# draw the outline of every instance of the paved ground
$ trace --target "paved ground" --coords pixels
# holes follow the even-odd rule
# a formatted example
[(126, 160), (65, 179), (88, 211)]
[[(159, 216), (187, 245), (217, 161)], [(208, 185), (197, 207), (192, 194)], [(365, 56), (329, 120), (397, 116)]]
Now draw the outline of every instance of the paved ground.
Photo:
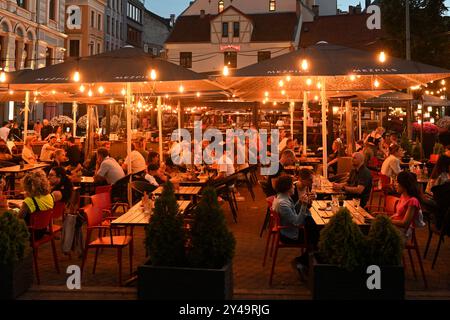
[[(265, 197), (258, 187), (256, 193), (256, 201), (252, 201), (246, 189), (240, 189), (242, 195), (246, 200), (239, 203), (238, 224), (233, 223), (227, 204), (223, 206), (228, 223), (237, 240), (236, 254), (234, 260), (234, 299), (311, 299), (311, 295), (305, 284), (300, 281), (296, 271), (292, 269), (290, 262), (298, 253), (296, 249), (281, 249), (278, 257), (273, 285), (269, 286), (268, 282), (270, 269), (270, 262), (263, 268), (262, 261), (266, 241), (265, 234), (263, 238), (259, 237), (260, 228), (264, 218), (266, 207)], [(136, 299), (136, 287), (118, 287), (116, 251), (112, 250), (104, 250), (99, 257), (96, 275), (92, 275), (93, 257), (93, 251), (90, 254), (81, 290), (68, 291), (65, 284), (67, 276), (65, 272), (68, 265), (75, 264), (81, 265), (81, 260), (75, 257), (69, 258), (63, 255), (58, 251), (62, 274), (57, 274), (52, 263), (50, 246), (44, 246), (40, 252), (39, 261), (41, 276), (41, 286), (34, 285), (32, 289), (20, 298), (25, 299)], [(443, 246), (435, 269), (431, 271), (431, 254), (424, 262), (429, 288), (425, 290), (419, 274), (417, 280), (413, 277), (409, 263), (406, 267), (406, 280), (407, 298), (420, 299), (434, 298), (439, 299), (450, 299), (450, 246), (447, 240)], [(145, 263), (144, 246), (144, 230), (137, 228), (135, 234), (135, 245), (134, 266)], [(426, 228), (418, 232), (419, 243), (423, 253), (427, 232)], [(434, 254), (437, 239), (434, 239), (430, 253)], [(124, 266), (127, 266), (127, 249), (124, 253)], [(124, 268), (124, 276), (128, 276), (128, 268)]]

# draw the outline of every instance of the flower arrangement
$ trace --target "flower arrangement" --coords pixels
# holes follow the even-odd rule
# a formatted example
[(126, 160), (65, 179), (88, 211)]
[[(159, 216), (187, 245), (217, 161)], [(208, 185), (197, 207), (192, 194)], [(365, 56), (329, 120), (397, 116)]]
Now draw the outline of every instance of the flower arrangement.
[[(436, 125), (429, 122), (424, 122), (423, 125), (423, 132), (426, 134), (437, 134), (439, 133), (439, 129)], [(421, 128), (421, 125), (418, 123), (416, 122), (412, 124), (415, 131), (420, 132)]]
[[(121, 125), (121, 121), (118, 115), (112, 115), (111, 118), (110, 123), (110, 127), (112, 132), (118, 131)], [(101, 126), (104, 127), (106, 127), (106, 123), (107, 119), (108, 118), (104, 117), (101, 122)]]
[[(78, 119), (77, 124), (78, 127), (84, 129), (86, 129), (87, 125), (87, 115), (84, 115)], [(96, 121), (93, 122), (94, 127), (98, 126), (97, 125)]]
[(49, 122), (52, 127), (68, 125), (72, 125), (73, 123), (73, 119), (67, 116), (61, 115), (60, 116), (56, 116), (51, 119), (50, 122)]
[(444, 116), (444, 117), (438, 120), (437, 122), (437, 126), (442, 129), (446, 130), (450, 130), (450, 116)]

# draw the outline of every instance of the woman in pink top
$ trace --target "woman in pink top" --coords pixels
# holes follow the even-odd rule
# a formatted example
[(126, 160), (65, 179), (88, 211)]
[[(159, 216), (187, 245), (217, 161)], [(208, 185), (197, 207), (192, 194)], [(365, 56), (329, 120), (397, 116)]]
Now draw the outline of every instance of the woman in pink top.
[(399, 203), (397, 204), (396, 213), (392, 217), (393, 224), (403, 229), (407, 232), (411, 227), (415, 227), (418, 221), (422, 221), (421, 214), (421, 208), (419, 200), (421, 198), (417, 182), (416, 176), (412, 173), (405, 171), (403, 171), (398, 174), (397, 179), (398, 184), (397, 187), (398, 192), (401, 194)]

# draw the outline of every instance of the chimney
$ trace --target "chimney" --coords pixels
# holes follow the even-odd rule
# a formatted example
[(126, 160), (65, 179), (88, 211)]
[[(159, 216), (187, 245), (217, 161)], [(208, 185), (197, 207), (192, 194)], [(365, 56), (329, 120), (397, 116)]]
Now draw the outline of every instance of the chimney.
[(175, 24), (175, 14), (170, 14), (170, 24), (172, 28)]
[(200, 10), (200, 18), (202, 18), (202, 20), (205, 16), (205, 10), (201, 9), (203, 10)]
[(367, 9), (371, 4), (371, 0), (365, 0), (365, 7), (366, 11)]
[(351, 15), (353, 15), (355, 12), (355, 7), (351, 5), (349, 5), (348, 13)]
[(355, 14), (361, 14), (362, 11), (361, 4), (358, 4), (355, 8)]
[(190, 1), (189, 6), (189, 7), (192, 6), (195, 1)]
[(312, 5), (312, 10), (314, 14), (315, 17), (318, 17), (319, 15), (319, 5)]

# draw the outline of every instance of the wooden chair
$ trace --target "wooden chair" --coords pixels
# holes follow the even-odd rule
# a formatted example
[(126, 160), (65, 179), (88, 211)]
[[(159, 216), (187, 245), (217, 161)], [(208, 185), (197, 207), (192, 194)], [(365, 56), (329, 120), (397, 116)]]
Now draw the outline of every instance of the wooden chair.
[[(411, 251), (414, 251), (416, 254), (421, 272), (425, 288), (428, 288), (427, 280), (426, 277), (420, 252), (418, 244), (416, 237), (415, 228), (412, 229), (412, 234), (410, 239), (408, 239), (405, 245), (405, 250), (407, 250), (411, 265), (412, 270), (415, 278), (417, 279), (417, 276)], [(405, 260), (403, 256), (403, 263), (405, 266)]]
[[(122, 250), (129, 245), (129, 254), (130, 276), (132, 272), (133, 240), (132, 235), (128, 235), (125, 227), (125, 235), (113, 235), (113, 228), (111, 225), (107, 226), (103, 226), (103, 216), (101, 211), (91, 205), (87, 205), (83, 210), (87, 220), (87, 227), (86, 244), (83, 256), (81, 271), (83, 273), (87, 258), (89, 249), (96, 249), (93, 270), (93, 274), (95, 274), (99, 251), (100, 249), (109, 248), (117, 249), (117, 256), (119, 268), (119, 284), (122, 285)], [(98, 236), (93, 240), (91, 240), (96, 230), (98, 230)], [(102, 235), (104, 230), (109, 231), (109, 236)]]
[[(30, 214), (30, 221), (28, 226), (31, 236), (31, 245), (33, 252), (33, 256), (34, 264), (36, 275), (37, 283), (40, 284), (40, 279), (38, 263), (38, 251), (39, 247), (46, 243), (51, 242), (54, 262), (57, 273), (60, 273), (56, 249), (55, 240), (52, 224), (53, 209), (42, 211), (36, 211)], [(37, 239), (35, 233), (44, 229), (48, 229), (45, 235), (39, 239)]]
[(236, 198), (235, 196), (234, 189), (232, 186), (235, 184), (236, 176), (235, 174), (220, 180), (216, 182), (212, 185), (216, 190), (217, 195), (224, 199), (224, 200), (228, 202), (231, 211), (233, 216), (234, 222), (237, 223), (237, 215), (238, 211)]
[(273, 252), (272, 265), (269, 280), (269, 284), (272, 285), (273, 278), (278, 252), (279, 249), (288, 248), (301, 248), (304, 252), (308, 247), (307, 236), (305, 226), (299, 226), (299, 230), (303, 230), (304, 238), (302, 243), (290, 244), (285, 243), (280, 240), (280, 234), (281, 230), (292, 227), (282, 226), (281, 227), (279, 215), (275, 210), (270, 210), (273, 218), (273, 226), (271, 230), (273, 230), (274, 234), (272, 238), (272, 245), (274, 253)]
[[(274, 223), (274, 218), (272, 214), (272, 209), (273, 201), (275, 200), (275, 196), (271, 196), (271, 197), (266, 198), (267, 204), (267, 211), (266, 218), (264, 219), (268, 219), (266, 223), (266, 220), (265, 223), (267, 226), (268, 232), (266, 244), (263, 261), (262, 265), (265, 266), (265, 264), (269, 250), (270, 244), (273, 237), (277, 232), (273, 225)], [(270, 250), (271, 252), (270, 257), (272, 257), (272, 249)]]

